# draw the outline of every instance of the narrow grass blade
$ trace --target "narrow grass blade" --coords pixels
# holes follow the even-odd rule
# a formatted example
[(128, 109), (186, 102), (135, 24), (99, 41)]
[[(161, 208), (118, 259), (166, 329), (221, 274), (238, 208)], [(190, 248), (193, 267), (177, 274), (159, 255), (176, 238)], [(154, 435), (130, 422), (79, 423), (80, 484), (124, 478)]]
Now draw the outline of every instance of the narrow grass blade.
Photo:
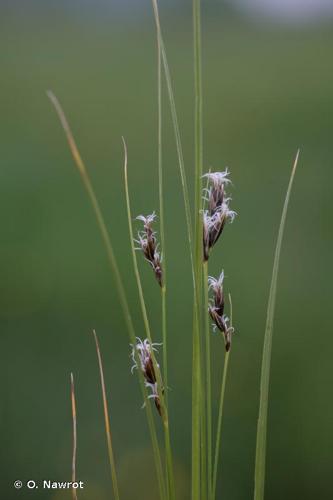
[[(77, 429), (76, 406), (75, 394), (74, 379), (73, 374), (72, 372), (70, 377), (71, 381), (71, 403), (72, 411), (73, 433), (73, 440), (72, 463), (72, 483), (76, 482), (76, 466), (77, 444)], [(73, 500), (77, 500), (77, 492), (75, 488), (72, 488), (72, 496)]]
[[(132, 252), (133, 265), (138, 289), (141, 308), (146, 334), (148, 339), (151, 344), (153, 343), (152, 339), (150, 326), (147, 313), (142, 285), (138, 267), (137, 259), (134, 244), (134, 238), (132, 224), (132, 218), (129, 194), (128, 181), (127, 160), (128, 160), (126, 143), (123, 137), (124, 155), (124, 172), (125, 190), (127, 211), (131, 250)], [(164, 427), (166, 451), (166, 459), (168, 479), (168, 497), (172, 500), (175, 498), (174, 486), (173, 467), (168, 416), (168, 412), (162, 389), (163, 383), (160, 370), (157, 364), (153, 349), (151, 353), (157, 380), (158, 392), (162, 408), (162, 416)]]
[[(228, 371), (230, 352), (232, 351), (227, 351), (225, 355), (222, 379), (221, 388), (217, 426), (217, 430), (215, 448), (214, 466), (213, 471), (212, 488), (212, 492), (211, 496), (212, 500), (215, 500), (216, 496), (217, 474), (219, 458), (221, 439), (222, 423), (223, 417), (224, 401), (226, 385)], [(230, 325), (232, 328), (233, 322), (233, 312), (231, 295), (229, 293), (230, 315)]]
[(161, 52), (165, 76), (176, 143), (177, 152), (182, 186), (185, 210), (191, 264), (194, 294), (194, 310), (193, 319), (194, 323), (193, 336), (193, 356), (192, 385), (193, 389), (192, 410), (192, 496), (193, 500), (199, 499), (200, 495), (200, 435), (201, 417), (200, 413), (201, 409), (201, 372), (200, 349), (199, 317), (201, 309), (200, 298), (200, 288), (197, 283), (198, 275), (197, 271), (199, 264), (194, 262), (194, 243), (188, 187), (185, 169), (180, 132), (177, 113), (171, 79), (167, 57), (161, 30), (157, 0), (152, 0), (153, 7), (158, 36), (160, 42)]
[(110, 421), (108, 407), (106, 393), (104, 376), (103, 367), (100, 349), (98, 339), (95, 330), (93, 330), (93, 333), (95, 341), (98, 360), (102, 393), (105, 427), (109, 459), (113, 488), (115, 500), (119, 500), (119, 493), (115, 462), (113, 450), (111, 432), (110, 425)]
[[(208, 500), (212, 500), (212, 483), (213, 479), (212, 474), (212, 411), (211, 388), (211, 354), (209, 321), (208, 308), (208, 261), (203, 262), (203, 281), (204, 303), (204, 329), (205, 351), (205, 376), (202, 382), (203, 391), (202, 392), (203, 397), (206, 397), (206, 415), (202, 418), (201, 447), (202, 477), (200, 482), (204, 483), (204, 489), (201, 485), (202, 495), (206, 495)], [(206, 192), (208, 191), (209, 180), (207, 177), (206, 186)], [(204, 198), (202, 210), (205, 210), (206, 201)], [(209, 174), (211, 171), (209, 168)]]
[(264, 340), (260, 386), (260, 396), (259, 413), (257, 429), (256, 454), (255, 467), (255, 479), (254, 500), (264, 500), (266, 449), (267, 422), (270, 370), (272, 346), (272, 338), (278, 276), (281, 248), (286, 218), (291, 191), (298, 161), (299, 155), (298, 149), (292, 170), (283, 208), (280, 224), (275, 252), (271, 283), (267, 311), (267, 316)]
[[(201, 48), (201, 0), (193, 0), (193, 36), (194, 58), (194, 73), (195, 101), (194, 112), (195, 120), (194, 125), (195, 163), (195, 267), (196, 296), (194, 306), (195, 312), (194, 318), (193, 339), (192, 385), (193, 398), (192, 419), (192, 500), (200, 500), (200, 483), (201, 479), (207, 483), (207, 474), (205, 468), (203, 478), (200, 478), (200, 456), (199, 451), (200, 441), (207, 431), (206, 416), (206, 405), (205, 398), (201, 391), (202, 383), (200, 370), (203, 360), (201, 360), (200, 337), (200, 327), (202, 319), (202, 275), (203, 269), (202, 265), (203, 259), (202, 254), (203, 250), (202, 243), (202, 213), (201, 215), (202, 201), (203, 148), (202, 94)], [(202, 446), (204, 455), (202, 459), (206, 460), (207, 453), (205, 441)], [(202, 491), (208, 491), (207, 484), (203, 484)], [(202, 429), (200, 429), (200, 413)]]
[[(166, 299), (167, 281), (166, 246), (164, 219), (164, 200), (163, 177), (162, 144), (162, 72), (161, 49), (160, 39), (157, 31), (157, 90), (158, 112), (158, 173), (159, 195), (159, 208), (160, 230), (161, 241), (163, 256), (163, 285), (161, 291), (162, 323), (163, 360), (163, 378), (166, 389), (164, 395), (164, 404), (168, 410), (168, 354), (167, 331)], [(167, 486), (168, 499), (171, 491), (171, 497), (175, 495), (175, 489), (173, 475), (173, 468), (172, 453), (169, 433), (165, 433), (166, 462)]]
[(66, 135), (70, 150), (81, 177), (94, 211), (99, 229), (106, 249), (108, 258), (115, 278), (117, 290), (130, 336), (132, 341), (135, 342), (135, 333), (122, 278), (120, 274), (119, 268), (104, 219), (95, 193), (90, 179), (88, 173), (78, 149), (69, 125), (63, 110), (56, 96), (50, 91), (46, 92), (54, 106)]
[(217, 476), (218, 466), (220, 447), (222, 426), (222, 422), (224, 405), (224, 400), (225, 392), (228, 370), (230, 351), (225, 353), (224, 365), (222, 378), (221, 389), (218, 418), (216, 440), (215, 449), (214, 466), (213, 470), (212, 491), (212, 499), (216, 499), (216, 492)]
[(206, 366), (205, 388), (206, 400), (206, 422), (207, 444), (207, 479), (208, 499), (211, 500), (212, 496), (212, 410), (211, 387), (211, 355), (210, 336), (211, 334), (209, 326), (208, 305), (208, 262), (203, 263), (204, 275), (203, 281), (204, 287), (204, 304), (205, 344)]
[[(128, 183), (128, 171), (127, 166), (128, 160), (127, 147), (124, 138), (122, 138), (124, 150), (124, 176), (125, 192), (127, 212), (131, 251), (134, 270), (138, 291), (141, 310), (143, 318), (144, 326), (148, 340), (152, 344), (153, 342), (150, 325), (147, 312), (141, 280), (137, 260), (132, 223), (132, 216), (130, 202)], [(153, 349), (151, 353), (157, 379), (159, 392), (163, 386), (160, 371), (157, 364)], [(162, 391), (159, 395), (162, 402), (163, 398)]]
[[(55, 109), (65, 133), (76, 167), (77, 167), (91, 203), (107, 254), (111, 269), (115, 277), (116, 286), (129, 335), (131, 343), (135, 346), (136, 340), (135, 331), (121, 275), (104, 219), (87, 171), (75, 142), (74, 138), (63, 110), (56, 96), (49, 90), (47, 94)], [(155, 424), (152, 412), (151, 406), (146, 403), (146, 412), (149, 430), (151, 438), (158, 481), (161, 500), (165, 498), (165, 489), (162, 471), (161, 459)], [(144, 385), (143, 374), (138, 370), (138, 377), (143, 398), (147, 402), (147, 392)]]
[(158, 5), (157, 0), (152, 0), (158, 39), (159, 41), (163, 65), (166, 82), (171, 114), (175, 137), (177, 153), (183, 193), (188, 237), (194, 286), (196, 289), (195, 281), (193, 249), (193, 234), (191, 216), (191, 212), (189, 195), (187, 178), (185, 170), (183, 151), (179, 125), (175, 101), (170, 71), (160, 24)]
[[(163, 377), (166, 388), (168, 388), (168, 357), (167, 334), (166, 301), (167, 273), (166, 250), (164, 211), (164, 200), (163, 177), (162, 137), (162, 72), (161, 49), (160, 39), (158, 35), (158, 29), (157, 32), (157, 93), (158, 115), (158, 173), (159, 195), (159, 209), (160, 231), (161, 243), (163, 255), (163, 285), (161, 291), (162, 321), (163, 362)], [(165, 391), (165, 400), (166, 406), (168, 399), (168, 390)]]

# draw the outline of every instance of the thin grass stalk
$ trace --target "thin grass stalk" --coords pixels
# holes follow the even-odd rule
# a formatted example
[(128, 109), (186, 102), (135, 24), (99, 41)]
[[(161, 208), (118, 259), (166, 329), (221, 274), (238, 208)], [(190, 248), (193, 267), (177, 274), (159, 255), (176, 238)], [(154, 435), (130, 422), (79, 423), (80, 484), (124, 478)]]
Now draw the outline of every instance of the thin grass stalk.
[[(162, 312), (162, 331), (163, 353), (163, 371), (165, 386), (164, 398), (164, 403), (167, 413), (168, 411), (168, 391), (167, 350), (167, 336), (166, 313), (166, 297), (165, 266), (165, 262), (164, 260), (163, 275), (163, 285), (161, 290)], [(169, 423), (169, 419), (167, 419), (167, 422), (163, 425), (167, 426), (167, 432), (164, 433), (165, 438), (166, 460), (166, 469), (168, 481), (167, 482), (167, 493), (169, 499), (170, 492), (173, 492), (173, 496), (170, 497), (175, 499), (175, 490), (173, 474), (173, 469), (172, 452), (170, 440)]]
[(294, 162), (287, 190), (282, 213), (276, 245), (270, 290), (267, 311), (267, 315), (263, 351), (260, 386), (260, 395), (259, 412), (257, 428), (256, 454), (255, 467), (255, 477), (254, 500), (264, 500), (265, 476), (266, 448), (267, 420), (268, 410), (269, 387), (272, 346), (273, 327), (275, 310), (278, 275), (281, 249), (284, 231), (290, 196), (299, 156), (299, 151), (298, 149)]
[(193, 234), (190, 202), (187, 178), (185, 170), (183, 151), (179, 126), (177, 113), (171, 77), (170, 71), (160, 24), (158, 5), (157, 0), (152, 0), (153, 9), (157, 32), (161, 53), (167, 90), (175, 138), (177, 153), (180, 174), (182, 187), (187, 229), (187, 233), (189, 245), (189, 249), (191, 261), (191, 265), (194, 289), (196, 290), (195, 274), (194, 267), (193, 240)]
[[(193, 317), (194, 323), (199, 329), (199, 321), (197, 316), (200, 306), (198, 300), (198, 289), (196, 277), (193, 246), (193, 233), (191, 217), (191, 212), (188, 187), (184, 163), (184, 159), (180, 132), (176, 107), (171, 78), (169, 66), (162, 34), (160, 23), (158, 5), (157, 0), (152, 0), (154, 14), (157, 32), (157, 36), (159, 41), (167, 89), (175, 138), (182, 187), (185, 212), (191, 265), (195, 305)], [(199, 331), (194, 335), (197, 339), (196, 345), (193, 349), (193, 356), (196, 360), (200, 354)], [(197, 380), (196, 386), (200, 384), (200, 366), (196, 362), (197, 368), (193, 373)], [(200, 426), (198, 413), (200, 409), (196, 412), (198, 423), (196, 427), (199, 433)], [(195, 446), (196, 450), (199, 450), (200, 444), (198, 435), (197, 443)], [(197, 407), (200, 401), (200, 395), (196, 399), (195, 406)], [(195, 455), (201, 454), (196, 452)]]
[(202, 105), (202, 91), (201, 46), (201, 0), (193, 0), (193, 19), (194, 41), (194, 71), (195, 93), (195, 211), (196, 242), (197, 258), (201, 257), (200, 262), (197, 261), (198, 274), (201, 273), (201, 266), (199, 272), (199, 263), (201, 264), (202, 260), (202, 221), (201, 210), (203, 162), (203, 128)]
[[(132, 218), (129, 194), (128, 182), (127, 159), (127, 146), (123, 137), (124, 153), (124, 172), (125, 190), (128, 221), (133, 264), (138, 290), (140, 303), (146, 334), (151, 345), (153, 343), (151, 333), (141, 280), (139, 271), (134, 243), (134, 237), (132, 223)], [(168, 482), (168, 498), (174, 500), (175, 496), (173, 468), (173, 464), (170, 440), (170, 434), (168, 416), (168, 411), (164, 399), (164, 395), (162, 391), (163, 383), (160, 370), (157, 365), (155, 354), (152, 348), (151, 354), (157, 380), (158, 393), (160, 400), (162, 403), (162, 418), (164, 427), (166, 447), (166, 458)]]
[(201, 490), (200, 485), (201, 457), (201, 438), (202, 432), (205, 432), (205, 419), (201, 386), (202, 381), (201, 376), (200, 336), (200, 327), (199, 312), (195, 301), (194, 305), (193, 320), (193, 341), (192, 364), (192, 500), (200, 500), (200, 494)]
[[(200, 496), (200, 438), (206, 431), (206, 417), (205, 398), (202, 397), (201, 390), (201, 375), (200, 338), (200, 329), (202, 314), (202, 228), (201, 200), (203, 163), (203, 141), (202, 118), (202, 85), (201, 62), (201, 4), (200, 0), (193, 0), (193, 22), (194, 68), (195, 101), (194, 114), (195, 118), (194, 129), (195, 157), (195, 264), (196, 298), (194, 306), (193, 351), (192, 378), (192, 454), (192, 500), (199, 500)], [(205, 460), (206, 450), (204, 450), (204, 458)], [(203, 426), (200, 433), (200, 424)], [(201, 412), (202, 418), (200, 423), (200, 414)], [(207, 485), (203, 485), (206, 491)]]
[(66, 135), (70, 150), (80, 174), (85, 188), (87, 192), (93, 208), (101, 235), (104, 243), (112, 270), (115, 277), (116, 285), (119, 297), (124, 314), (126, 323), (132, 339), (135, 339), (135, 332), (129, 308), (123, 283), (109, 235), (99, 204), (86, 168), (77, 147), (72, 133), (65, 115), (59, 102), (55, 95), (50, 90), (46, 93), (54, 106)]
[[(162, 145), (162, 72), (161, 49), (160, 39), (157, 31), (157, 90), (158, 112), (158, 174), (159, 196), (159, 208), (160, 230), (161, 243), (163, 255), (163, 284), (161, 290), (162, 320), (163, 361), (163, 377), (166, 388), (168, 388), (168, 379), (167, 330), (166, 307), (166, 294), (167, 276), (166, 253), (165, 228), (164, 211), (163, 168)], [(168, 399), (168, 390), (166, 390), (164, 399), (166, 406)]]
[[(221, 390), (218, 416), (215, 449), (214, 466), (213, 470), (212, 487), (211, 499), (215, 500), (216, 496), (217, 474), (219, 457), (220, 449), (221, 438), (222, 424), (224, 404), (224, 400), (225, 392), (228, 370), (230, 353), (232, 351), (227, 351), (225, 355), (222, 379), (221, 386)], [(232, 328), (233, 322), (233, 315), (232, 300), (229, 292), (230, 316), (230, 325)]]
[[(116, 286), (129, 335), (131, 343), (135, 346), (136, 340), (135, 331), (129, 308), (124, 286), (120, 272), (103, 216), (90, 180), (88, 173), (75, 142), (74, 138), (63, 110), (56, 96), (49, 90), (47, 94), (56, 111), (66, 136), (76, 167), (77, 167), (91, 203), (107, 254), (110, 266), (115, 278)], [(161, 499), (165, 498), (165, 487), (163, 475), (161, 458), (154, 419), (150, 405), (146, 404), (146, 412), (149, 430), (151, 438), (160, 495)], [(138, 370), (140, 387), (144, 400), (147, 401), (147, 392), (144, 385), (143, 375)]]
[[(201, 482), (200, 480), (201, 495), (200, 500), (206, 500), (207, 498), (207, 443), (206, 420), (205, 415), (201, 410), (200, 415), (201, 413), (200, 446), (200, 452), (201, 474)], [(205, 401), (205, 378), (201, 377), (201, 397), (203, 397), (203, 401)], [(202, 374), (204, 369), (204, 365), (202, 368)]]
[[(206, 423), (203, 419), (202, 428), (202, 445), (201, 443), (202, 455), (201, 460), (204, 468), (204, 472), (202, 477), (202, 481), (205, 485), (207, 487), (206, 494), (209, 500), (211, 500), (212, 476), (212, 425), (211, 386), (211, 365), (210, 342), (210, 334), (208, 310), (208, 261), (204, 261), (203, 266), (204, 302), (204, 326), (205, 348), (205, 377), (202, 383), (203, 390), (202, 394), (206, 395)], [(209, 180), (207, 176), (206, 189), (206, 193), (208, 189)], [(205, 199), (203, 205), (203, 211), (205, 208)], [(209, 168), (209, 173), (212, 171)]]
[(201, 373), (200, 350), (199, 327), (199, 311), (201, 307), (199, 297), (197, 279), (196, 264), (194, 259), (193, 242), (193, 232), (191, 218), (191, 213), (188, 188), (184, 163), (182, 146), (177, 114), (171, 79), (170, 72), (161, 30), (159, 16), (157, 0), (152, 0), (156, 25), (161, 48), (162, 59), (166, 81), (175, 138), (184, 200), (186, 220), (190, 254), (194, 293), (194, 309), (193, 320), (194, 324), (193, 343), (193, 359), (192, 384), (194, 388), (192, 403), (192, 499), (199, 499), (200, 495), (200, 431), (201, 421), (200, 417), (201, 387)]
[(163, 284), (161, 290), (162, 319), (162, 331), (163, 353), (163, 376), (164, 382), (166, 389), (164, 399), (166, 406), (168, 406), (168, 371), (167, 366), (168, 362), (167, 339), (167, 328), (166, 305), (166, 297), (165, 268), (166, 270), (165, 264), (165, 260), (163, 260)]
[[(161, 244), (163, 253), (163, 284), (161, 290), (162, 325), (163, 359), (163, 377), (165, 386), (164, 401), (166, 407), (168, 410), (168, 355), (167, 332), (166, 302), (167, 278), (166, 249), (164, 214), (164, 201), (163, 178), (162, 136), (162, 73), (161, 48), (160, 39), (157, 32), (157, 89), (158, 111), (158, 174), (159, 196), (159, 207), (160, 229)], [(174, 486), (170, 479), (169, 468), (173, 469), (173, 465), (169, 458), (172, 457), (172, 453), (169, 434), (165, 432), (165, 445), (167, 461), (166, 466), (166, 473), (168, 478), (167, 485), (167, 494), (169, 498), (170, 490), (174, 491)]]
[(216, 440), (215, 449), (214, 466), (213, 470), (212, 491), (212, 499), (216, 499), (216, 493), (217, 475), (219, 456), (221, 436), (222, 425), (222, 421), (224, 405), (224, 398), (227, 378), (229, 361), (230, 351), (225, 353), (223, 373), (222, 378), (218, 417), (217, 428)]
[(99, 344), (97, 335), (95, 330), (93, 330), (93, 333), (95, 341), (98, 360), (100, 376), (104, 415), (106, 436), (107, 440), (108, 453), (111, 473), (113, 488), (114, 496), (116, 500), (119, 500), (119, 493), (117, 477), (115, 461), (112, 443), (112, 439), (110, 425), (110, 420), (107, 400), (106, 393), (104, 375), (102, 359)]
[[(70, 376), (71, 384), (71, 403), (72, 411), (73, 433), (73, 440), (72, 463), (72, 483), (76, 482), (76, 466), (77, 444), (77, 419), (75, 394), (75, 390), (73, 372)], [(77, 500), (77, 492), (75, 488), (72, 488), (72, 496), (73, 500)]]
[[(128, 171), (127, 166), (128, 160), (127, 147), (124, 138), (122, 138), (124, 150), (124, 176), (125, 192), (127, 212), (130, 243), (134, 272), (138, 290), (140, 304), (146, 335), (151, 345), (153, 342), (150, 325), (147, 312), (141, 280), (137, 260), (136, 252), (134, 244), (134, 237), (132, 223), (132, 217), (129, 193), (128, 180)], [(159, 396), (162, 402), (164, 401), (164, 397), (162, 393), (162, 389), (163, 385), (160, 371), (158, 367), (155, 355), (153, 348), (151, 354), (157, 380)]]
[(204, 327), (205, 333), (205, 344), (206, 366), (206, 378), (205, 383), (206, 403), (206, 413), (207, 435), (207, 479), (208, 499), (212, 500), (212, 409), (211, 386), (211, 343), (208, 310), (208, 260), (203, 264), (204, 276), (203, 280), (204, 286), (204, 307), (205, 315), (204, 313), (205, 323)]

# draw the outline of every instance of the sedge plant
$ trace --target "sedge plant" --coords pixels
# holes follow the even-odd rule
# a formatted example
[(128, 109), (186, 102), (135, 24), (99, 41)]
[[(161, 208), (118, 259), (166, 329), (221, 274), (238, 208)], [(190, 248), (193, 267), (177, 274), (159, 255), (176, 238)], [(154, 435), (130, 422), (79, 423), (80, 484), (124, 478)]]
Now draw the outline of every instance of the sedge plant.
[[(229, 361), (235, 333), (231, 298), (225, 303), (224, 270), (216, 277), (209, 275), (209, 260), (214, 257), (214, 248), (226, 237), (225, 228), (234, 220), (236, 213), (231, 207), (231, 183), (229, 170), (204, 173), (201, 32), (201, 0), (193, 0), (194, 122), (194, 208), (191, 208), (189, 184), (187, 178), (180, 130), (171, 74), (161, 27), (157, 0), (152, 0), (157, 42), (157, 155), (159, 211), (133, 218), (130, 195), (128, 157), (127, 145), (123, 137), (124, 165), (124, 193), (126, 204), (131, 254), (145, 337), (140, 339), (135, 329), (121, 271), (114, 252), (109, 230), (106, 224), (88, 173), (77, 146), (64, 112), (56, 96), (49, 90), (48, 96), (54, 106), (66, 135), (70, 150), (91, 203), (112, 270), (131, 345), (132, 372), (137, 372), (148, 423), (153, 452), (160, 500), (174, 500), (178, 498), (175, 477), (172, 435), (169, 418), (169, 411), (172, 400), (168, 393), (169, 368), (167, 310), (167, 264), (165, 225), (162, 111), (162, 90), (165, 83), (174, 134), (184, 205), (193, 290), (192, 358), (192, 395), (191, 500), (217, 500), (217, 480), (221, 455), (221, 442)], [(286, 197), (277, 242), (267, 314), (260, 387), (260, 398), (255, 467), (254, 500), (264, 500), (265, 463), (270, 363), (272, 347), (272, 335), (279, 260), (289, 198), (298, 158), (297, 154)], [(159, 289), (161, 297), (161, 340), (151, 328), (148, 308), (139, 270), (138, 251), (152, 270), (151, 285)], [(113, 499), (123, 499), (117, 476), (117, 453), (112, 444), (109, 407), (107, 400), (101, 352), (96, 333), (93, 331), (98, 358), (107, 444), (113, 488)], [(211, 323), (221, 339), (221, 353), (224, 352), (224, 358), (216, 427), (214, 425), (212, 397), (212, 360), (210, 343)], [(71, 389), (73, 429), (72, 479), (76, 476), (77, 429), (74, 379), (71, 375)], [(159, 443), (157, 426), (163, 427), (164, 443)], [(162, 368), (158, 360), (162, 350)], [(225, 313), (229, 307), (230, 319)]]

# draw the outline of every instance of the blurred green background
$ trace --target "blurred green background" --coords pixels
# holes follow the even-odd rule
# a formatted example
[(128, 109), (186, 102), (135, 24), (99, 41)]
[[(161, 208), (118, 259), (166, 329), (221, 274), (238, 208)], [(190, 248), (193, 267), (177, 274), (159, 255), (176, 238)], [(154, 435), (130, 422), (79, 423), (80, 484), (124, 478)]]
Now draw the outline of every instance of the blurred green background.
[[(71, 492), (14, 490), (13, 480), (70, 480), (72, 433), (70, 398), (70, 371), (75, 376), (78, 418), (78, 477), (87, 485), (78, 498), (100, 500), (112, 498), (96, 355), (91, 330), (96, 328), (100, 340), (111, 409), (111, 421), (122, 498), (157, 499), (157, 489), (145, 414), (136, 377), (130, 374), (129, 343), (112, 276), (92, 211), (69, 153), (65, 138), (45, 91), (51, 88), (62, 102), (89, 170), (108, 224), (127, 290), (139, 337), (144, 335), (130, 256), (123, 186), (121, 134), (126, 137), (129, 153), (129, 175), (134, 215), (158, 210), (157, 168), (156, 41), (150, 2), (74, 1), (52, 2), (16, 1), (0, 3), (1, 70), (0, 117), (0, 216), (1, 238), (0, 253), (1, 389), (0, 412), (1, 434), (1, 499), (24, 498), (68, 500)], [(333, 34), (331, 18), (314, 22), (276, 24), (274, 18), (247, 15), (221, 2), (203, 2), (204, 149), (206, 170), (230, 168), (234, 186), (232, 208), (239, 212), (234, 224), (228, 227), (210, 259), (210, 274), (215, 275), (225, 268), (227, 290), (232, 292), (236, 327), (226, 399), (219, 487), (224, 500), (252, 499), (259, 380), (265, 317), (276, 234), (291, 166), (298, 146), (301, 155), (290, 206), (282, 254), (273, 349), (269, 418), (266, 499), (332, 499), (333, 427), (332, 379), (332, 190)], [(191, 346), (192, 290), (182, 197), (170, 113), (164, 96), (164, 151), (168, 278), (168, 313), (170, 361), (170, 409), (179, 498), (189, 499), (190, 475)], [(175, 89), (189, 183), (193, 187), (193, 93), (191, 1), (161, 3), (161, 16)], [(148, 265), (139, 258), (155, 341), (161, 340), (159, 291)], [(214, 406), (216, 412), (223, 357), (221, 337), (213, 336)]]

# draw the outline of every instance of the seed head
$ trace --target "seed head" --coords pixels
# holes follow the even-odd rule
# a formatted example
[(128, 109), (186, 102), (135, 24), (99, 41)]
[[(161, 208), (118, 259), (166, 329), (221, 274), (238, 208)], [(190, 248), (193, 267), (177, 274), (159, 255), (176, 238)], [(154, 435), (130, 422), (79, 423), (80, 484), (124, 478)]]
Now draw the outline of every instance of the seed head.
[(230, 183), (229, 174), (227, 169), (223, 172), (216, 172), (203, 175), (208, 179), (209, 185), (208, 189), (204, 189), (204, 200), (208, 202), (208, 208), (203, 211), (203, 250), (204, 260), (208, 261), (211, 248), (215, 245), (221, 234), (227, 221), (233, 222), (236, 215), (236, 212), (230, 209), (229, 205), (231, 198), (226, 196), (225, 186)]
[(155, 211), (153, 213), (147, 216), (139, 215), (136, 219), (143, 222), (143, 230), (138, 232), (138, 239), (134, 241), (140, 246), (136, 249), (142, 250), (145, 258), (151, 265), (153, 269), (156, 278), (160, 286), (162, 287), (162, 274), (163, 276), (161, 261), (162, 263), (162, 259), (160, 254), (158, 251), (158, 244), (156, 238), (156, 232), (153, 232), (152, 225), (156, 218)]
[(229, 325), (229, 319), (224, 313), (224, 308), (225, 304), (223, 286), (224, 274), (223, 270), (218, 278), (209, 277), (208, 282), (209, 288), (213, 293), (213, 297), (209, 305), (208, 311), (213, 321), (213, 328), (221, 331), (224, 337), (226, 351), (230, 351), (232, 334), (234, 333), (234, 328)]
[[(157, 352), (156, 345), (162, 345), (157, 343), (151, 343), (147, 338), (143, 341), (137, 337), (136, 339), (137, 341), (135, 345), (130, 344), (132, 349), (131, 353), (131, 357), (134, 363), (131, 368), (131, 373), (135, 369), (141, 369), (145, 379), (145, 386), (152, 391), (148, 398), (152, 398), (159, 413), (161, 416), (161, 408), (160, 399), (158, 393), (158, 387), (156, 375), (154, 366), (152, 358), (152, 352), (153, 350)], [(138, 366), (136, 355), (139, 359), (140, 366)], [(159, 370), (159, 366), (157, 363), (157, 367)]]

